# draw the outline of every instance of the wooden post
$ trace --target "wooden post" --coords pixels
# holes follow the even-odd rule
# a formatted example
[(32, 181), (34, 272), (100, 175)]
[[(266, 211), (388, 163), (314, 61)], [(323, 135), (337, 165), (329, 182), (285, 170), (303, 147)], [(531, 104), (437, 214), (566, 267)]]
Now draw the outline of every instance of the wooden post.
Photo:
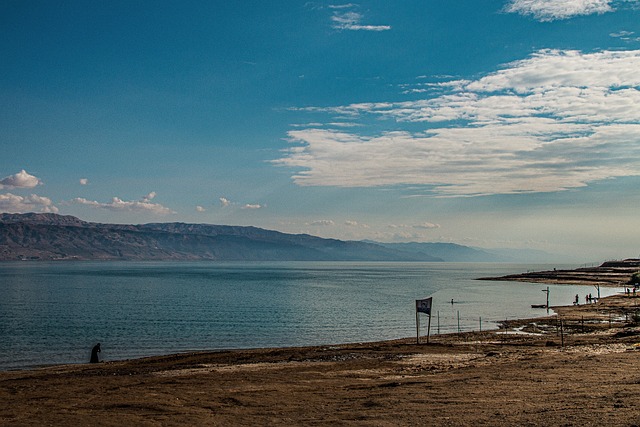
[(562, 319), (560, 322), (561, 340), (561, 347), (564, 348), (564, 322)]
[(431, 318), (431, 314), (427, 315), (429, 316), (428, 324), (427, 339), (427, 344), (429, 344), (430, 330)]
[(437, 330), (439, 336), (440, 334), (440, 320), (439, 311), (437, 311)]
[(547, 298), (546, 301), (546, 307), (548, 311), (549, 309), (549, 295), (550, 293), (549, 286), (547, 286), (546, 293)]
[(458, 333), (460, 333), (461, 332), (460, 327), (460, 314), (458, 309), (457, 314), (457, 319)]

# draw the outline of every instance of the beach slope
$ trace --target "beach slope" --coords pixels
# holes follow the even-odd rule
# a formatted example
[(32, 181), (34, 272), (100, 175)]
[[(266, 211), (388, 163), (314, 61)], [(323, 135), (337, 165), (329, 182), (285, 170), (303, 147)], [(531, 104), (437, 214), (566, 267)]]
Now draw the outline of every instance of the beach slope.
[(0, 424), (7, 425), (289, 425), (481, 425), (502, 426), (525, 425), (640, 425), (640, 376), (639, 357), (640, 330), (633, 322), (639, 298), (621, 295), (602, 299), (596, 304), (556, 308), (559, 316), (510, 322), (497, 331), (438, 336), (417, 346), (414, 339), (373, 343), (301, 348), (265, 349), (184, 354), (96, 364), (60, 366), (24, 371), (0, 372)]

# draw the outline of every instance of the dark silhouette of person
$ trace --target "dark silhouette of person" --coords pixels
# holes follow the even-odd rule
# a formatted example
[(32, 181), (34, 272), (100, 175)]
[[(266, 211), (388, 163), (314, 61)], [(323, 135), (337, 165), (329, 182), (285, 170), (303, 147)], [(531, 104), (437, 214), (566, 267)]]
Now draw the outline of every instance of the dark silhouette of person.
[(92, 349), (91, 354), (90, 363), (99, 363), (99, 358), (98, 353), (100, 353), (101, 352), (100, 343), (97, 343)]

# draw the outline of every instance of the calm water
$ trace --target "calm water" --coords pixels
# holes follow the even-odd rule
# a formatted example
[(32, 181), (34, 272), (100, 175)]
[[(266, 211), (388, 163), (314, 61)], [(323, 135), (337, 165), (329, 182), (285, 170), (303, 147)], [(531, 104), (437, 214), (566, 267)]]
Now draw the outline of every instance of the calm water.
[[(537, 265), (436, 263), (330, 263), (326, 262), (234, 263), (187, 263), (113, 262), (35, 263), (0, 263), (0, 370), (52, 364), (87, 362), (91, 348), (97, 341), (102, 343), (102, 359), (113, 360), (193, 350), (290, 346), (372, 341), (415, 336), (415, 299), (432, 296), (434, 300), (431, 334), (436, 334), (438, 315), (441, 333), (458, 331), (458, 312), (462, 330), (479, 330), (481, 317), (483, 329), (495, 328), (498, 321), (509, 318), (537, 316), (545, 312), (529, 306), (546, 302), (545, 285), (473, 280), (478, 277), (495, 276), (554, 267)], [(597, 294), (594, 287), (550, 286), (551, 305), (571, 304), (575, 295)], [(614, 293), (617, 289), (601, 289), (602, 295)], [(422, 331), (427, 332), (425, 316)]]

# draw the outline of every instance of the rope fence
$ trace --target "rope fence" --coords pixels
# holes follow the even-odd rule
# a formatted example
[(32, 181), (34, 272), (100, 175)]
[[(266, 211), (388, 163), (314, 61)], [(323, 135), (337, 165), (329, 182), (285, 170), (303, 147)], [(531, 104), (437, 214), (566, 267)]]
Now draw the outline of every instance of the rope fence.
[(506, 318), (475, 316), (466, 316), (459, 310), (454, 313), (435, 311), (432, 315), (430, 332), (432, 336), (451, 334), (462, 334), (484, 332), (492, 332), (498, 335), (512, 335), (516, 334), (531, 335), (555, 335), (562, 338), (563, 344), (565, 336), (588, 333), (623, 325), (640, 325), (640, 307), (619, 307), (599, 310), (587, 316), (580, 315), (564, 316), (551, 314), (547, 317), (541, 316), (540, 320), (532, 319), (524, 319), (516, 317)]

